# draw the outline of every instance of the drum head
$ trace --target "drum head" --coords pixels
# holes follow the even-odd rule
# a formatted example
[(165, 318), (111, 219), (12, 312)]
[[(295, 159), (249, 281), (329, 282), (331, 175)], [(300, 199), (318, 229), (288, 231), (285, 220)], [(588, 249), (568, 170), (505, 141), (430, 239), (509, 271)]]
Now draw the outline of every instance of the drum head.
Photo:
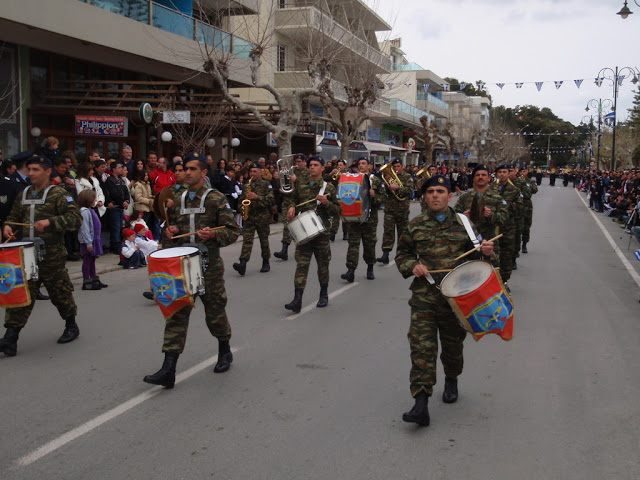
[(188, 256), (194, 256), (199, 253), (199, 249), (195, 247), (190, 247), (183, 246), (179, 247), (174, 247), (153, 251), (149, 256), (153, 258), (170, 258)]
[(492, 265), (483, 261), (476, 260), (467, 262), (457, 267), (445, 276), (441, 283), (440, 288), (443, 295), (450, 298), (454, 298), (466, 294), (475, 290), (485, 283), (491, 275), (493, 271)]
[(14, 242), (4, 243), (0, 244), (0, 248), (6, 249), (17, 248), (22, 246), (27, 247), (31, 247), (33, 246), (33, 242), (29, 241), (16, 241), (18, 242)]

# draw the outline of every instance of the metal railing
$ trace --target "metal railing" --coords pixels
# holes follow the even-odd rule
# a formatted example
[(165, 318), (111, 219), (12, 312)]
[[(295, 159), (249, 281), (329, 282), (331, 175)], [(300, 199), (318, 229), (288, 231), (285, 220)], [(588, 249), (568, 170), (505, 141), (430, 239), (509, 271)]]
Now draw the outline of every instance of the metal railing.
[(434, 115), (418, 108), (403, 101), (396, 99), (390, 99), (391, 110), (396, 110), (407, 114), (413, 116), (416, 120), (423, 116), (427, 116), (431, 120), (435, 119)]

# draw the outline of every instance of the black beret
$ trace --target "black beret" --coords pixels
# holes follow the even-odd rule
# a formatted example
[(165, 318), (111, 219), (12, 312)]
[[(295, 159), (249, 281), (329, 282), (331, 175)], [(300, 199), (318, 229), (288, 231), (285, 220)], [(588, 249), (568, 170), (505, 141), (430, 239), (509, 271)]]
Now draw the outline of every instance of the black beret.
[(43, 156), (33, 156), (26, 160), (25, 164), (28, 166), (32, 164), (36, 164), (41, 166), (44, 168), (52, 168), (52, 166), (51, 161), (47, 158)]
[(437, 174), (439, 175), (435, 175), (424, 181), (421, 187), (421, 193), (423, 196), (427, 189), (428, 188), (434, 186), (442, 186), (446, 187), (451, 192), (451, 187), (449, 179), (446, 176)]
[(496, 169), (496, 171), (503, 169), (509, 170), (510, 167), (509, 164), (505, 164), (507, 163), (499, 165)]
[(401, 164), (402, 164), (401, 160), (397, 159), (394, 159), (391, 163), (392, 165)]
[(186, 155), (185, 156), (183, 160), (185, 166), (188, 162), (196, 160), (200, 162), (203, 166), (203, 168), (208, 168), (207, 160), (206, 159), (203, 155), (196, 151), (192, 151)]
[(315, 156), (310, 156), (307, 161), (307, 163), (314, 161), (319, 162), (320, 164), (324, 166), (325, 164), (325, 162), (323, 158), (322, 157), (318, 155), (313, 155)]
[(357, 159), (356, 163), (358, 163), (362, 160), (364, 160), (368, 163), (370, 163), (370, 161), (367, 157), (363, 156), (362, 156)]
[(295, 154), (294, 159), (295, 160), (301, 159), (305, 161), (307, 160), (307, 159), (306, 155), (302, 153), (297, 153), (299, 154)]
[(261, 165), (255, 162), (253, 163), (249, 166), (249, 169), (254, 169), (254, 168), (258, 169), (262, 169)]
[(489, 170), (486, 165), (480, 164), (479, 164), (474, 167), (472, 177), (475, 176), (476, 172), (479, 171), (484, 170), (488, 172), (489, 172)]

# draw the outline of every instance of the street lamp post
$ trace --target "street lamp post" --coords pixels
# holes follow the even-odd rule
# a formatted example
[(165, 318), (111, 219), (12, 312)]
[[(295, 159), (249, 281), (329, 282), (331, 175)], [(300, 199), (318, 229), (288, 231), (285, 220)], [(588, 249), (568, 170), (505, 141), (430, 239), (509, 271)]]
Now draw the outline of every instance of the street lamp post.
[(590, 109), (596, 108), (598, 113), (598, 128), (597, 141), (596, 164), (596, 170), (600, 170), (600, 157), (601, 133), (602, 115), (605, 108), (611, 109), (615, 108), (613, 102), (609, 99), (601, 100), (603, 99), (592, 99), (588, 101), (585, 111), (590, 111)]
[[(632, 67), (624, 67), (620, 68), (616, 66), (615, 71), (611, 68), (606, 67), (601, 69), (597, 76), (597, 81), (601, 81), (605, 79), (611, 81), (613, 88), (613, 93), (614, 97), (613, 104), (613, 121), (612, 126), (613, 130), (612, 135), (612, 151), (611, 170), (615, 170), (616, 125), (618, 89), (624, 79), (628, 76), (632, 76), (632, 83), (636, 84), (638, 81), (637, 73)], [(613, 74), (612, 78), (605, 75), (609, 73)], [(624, 75), (625, 72), (629, 72), (629, 75)]]
[[(627, 4), (627, 0), (624, 0), (624, 4), (620, 11), (616, 13), (619, 15), (623, 19), (629, 18), (627, 17), (630, 15), (634, 13), (629, 9)], [(640, 4), (635, 0), (634, 1), (634, 3), (640, 8)]]

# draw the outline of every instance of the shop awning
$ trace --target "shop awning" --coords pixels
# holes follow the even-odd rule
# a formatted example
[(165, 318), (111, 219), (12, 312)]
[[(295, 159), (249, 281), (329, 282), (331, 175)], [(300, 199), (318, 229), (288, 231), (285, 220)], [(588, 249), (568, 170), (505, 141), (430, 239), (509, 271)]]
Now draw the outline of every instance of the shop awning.
[(391, 145), (384, 144), (373, 142), (369, 142), (365, 141), (361, 143), (363, 143), (367, 149), (371, 152), (386, 152), (393, 151), (402, 152), (406, 152), (407, 150), (403, 148)]

